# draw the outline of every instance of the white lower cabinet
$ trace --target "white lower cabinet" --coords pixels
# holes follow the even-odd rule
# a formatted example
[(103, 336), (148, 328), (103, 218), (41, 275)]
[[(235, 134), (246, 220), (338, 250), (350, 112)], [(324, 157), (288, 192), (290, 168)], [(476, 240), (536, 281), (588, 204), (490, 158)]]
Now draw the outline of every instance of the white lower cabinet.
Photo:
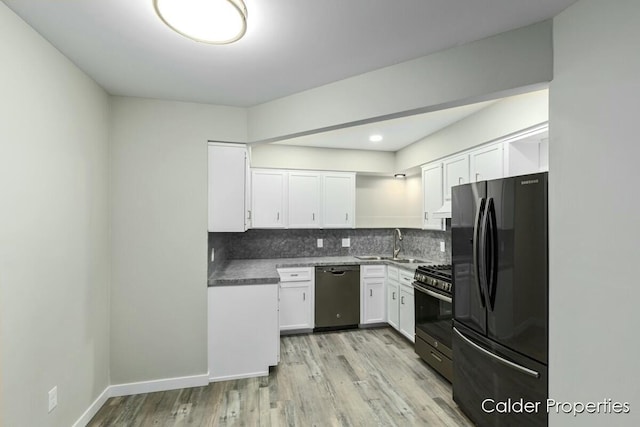
[(411, 272), (399, 269), (390, 265), (387, 269), (387, 316), (389, 325), (396, 329), (412, 342), (415, 342), (415, 321), (414, 290), (412, 285), (413, 277)]
[(361, 315), (360, 324), (372, 324), (383, 323), (386, 321), (385, 316), (385, 265), (362, 265), (360, 274), (361, 278)]
[(312, 330), (314, 326), (314, 317), (313, 313), (314, 303), (314, 279), (313, 268), (283, 268), (278, 270), (280, 278), (279, 311), (279, 329), (281, 333), (305, 331)]
[(218, 286), (208, 287), (208, 360), (210, 381), (219, 381), (268, 375), (269, 367), (278, 365), (280, 344), (278, 322), (278, 284), (258, 284), (256, 285)]
[(387, 283), (387, 306), (388, 310), (387, 317), (389, 325), (399, 331), (399, 285), (395, 282), (388, 280)]
[(400, 287), (399, 324), (399, 331), (412, 342), (415, 342), (415, 313), (413, 288), (402, 285)]

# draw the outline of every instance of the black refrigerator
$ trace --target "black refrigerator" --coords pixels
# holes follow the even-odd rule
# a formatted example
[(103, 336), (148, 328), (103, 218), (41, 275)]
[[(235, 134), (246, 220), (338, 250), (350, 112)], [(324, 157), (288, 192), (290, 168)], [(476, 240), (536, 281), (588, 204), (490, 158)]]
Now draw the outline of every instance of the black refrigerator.
[(453, 386), (453, 399), (477, 426), (547, 426), (546, 400), (548, 395), (548, 221), (547, 207), (548, 173), (539, 173), (456, 186), (452, 188), (452, 216), (451, 221), (453, 278), (453, 361), (454, 365)]

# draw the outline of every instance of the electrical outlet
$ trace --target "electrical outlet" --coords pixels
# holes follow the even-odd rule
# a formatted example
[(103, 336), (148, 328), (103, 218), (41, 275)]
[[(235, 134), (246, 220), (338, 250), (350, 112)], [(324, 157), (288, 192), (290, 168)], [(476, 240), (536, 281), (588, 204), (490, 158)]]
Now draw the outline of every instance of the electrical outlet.
[(215, 258), (214, 255), (214, 253), (215, 251), (213, 247), (211, 250), (211, 262), (213, 262)]
[(317, 239), (317, 248), (323, 248), (323, 239)]
[(48, 411), (51, 412), (57, 405), (57, 386), (54, 386), (48, 393)]
[(342, 247), (350, 247), (350, 238), (343, 238), (342, 241)]
[(440, 250), (441, 252), (445, 252), (445, 243), (446, 242), (442, 241), (440, 243)]

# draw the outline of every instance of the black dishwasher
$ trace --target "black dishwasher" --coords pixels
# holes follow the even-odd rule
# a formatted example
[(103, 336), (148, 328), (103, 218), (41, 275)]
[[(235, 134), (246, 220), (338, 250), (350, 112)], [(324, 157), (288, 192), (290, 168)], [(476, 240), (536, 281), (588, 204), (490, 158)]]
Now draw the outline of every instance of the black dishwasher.
[(330, 266), (316, 267), (315, 272), (315, 331), (343, 329), (357, 327), (360, 321), (360, 267), (356, 265), (346, 265), (342, 266)]

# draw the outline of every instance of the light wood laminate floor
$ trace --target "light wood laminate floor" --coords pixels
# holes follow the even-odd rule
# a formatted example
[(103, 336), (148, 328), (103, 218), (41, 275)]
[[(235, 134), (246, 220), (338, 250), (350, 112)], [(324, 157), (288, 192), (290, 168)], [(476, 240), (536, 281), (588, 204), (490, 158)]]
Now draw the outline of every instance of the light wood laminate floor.
[(427, 366), (414, 352), (412, 344), (392, 329), (380, 328), (281, 337), (281, 362), (267, 377), (212, 383), (205, 387), (110, 398), (91, 421), (88, 426), (352, 426), (471, 426), (470, 422), (457, 408), (451, 397), (451, 385)]

